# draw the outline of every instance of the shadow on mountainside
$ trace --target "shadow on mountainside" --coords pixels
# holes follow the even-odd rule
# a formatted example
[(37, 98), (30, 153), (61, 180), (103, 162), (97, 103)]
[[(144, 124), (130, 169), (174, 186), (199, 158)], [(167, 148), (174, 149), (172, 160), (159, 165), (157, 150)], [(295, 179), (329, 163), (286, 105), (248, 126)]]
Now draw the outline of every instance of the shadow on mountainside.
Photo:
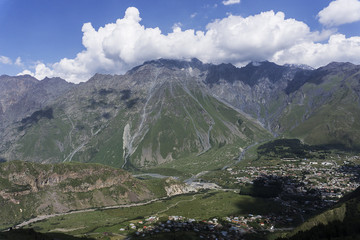
[[(340, 199), (336, 196), (337, 192), (336, 187), (332, 189), (310, 186), (310, 184), (306, 184), (306, 180), (300, 176), (294, 177), (270, 175), (263, 175), (253, 180), (252, 183), (241, 189), (240, 194), (271, 200), (279, 204), (280, 208), (268, 208), (274, 210), (266, 216), (275, 227), (275, 229), (293, 227), (298, 231), (280, 239), (289, 239), (293, 240), (304, 239), (359, 239), (360, 235), (360, 187)], [(359, 183), (360, 165), (349, 164), (341, 167), (337, 170), (342, 173), (348, 174), (349, 183)], [(344, 217), (339, 212), (340, 210), (334, 211), (333, 208), (338, 208), (345, 205)], [(312, 226), (308, 229), (302, 226)]]
[(264, 174), (254, 180), (252, 184), (249, 184), (241, 188), (240, 194), (245, 195), (249, 195), (254, 197), (267, 198), (278, 198), (280, 197), (287, 200), (295, 199), (298, 201), (309, 201), (307, 200), (316, 201), (321, 201), (321, 194), (320, 190), (315, 188), (311, 188), (304, 183), (292, 177), (287, 176), (267, 175)]
[[(253, 179), (253, 184), (248, 184), (240, 188), (240, 195), (247, 195), (258, 198), (268, 199), (267, 205), (261, 206), (253, 205), (252, 207), (255, 209), (254, 214), (272, 215), (275, 220), (274, 224), (283, 227), (294, 226), (303, 222), (307, 218), (318, 213), (323, 210), (333, 205), (335, 203), (325, 200), (320, 189), (312, 188), (303, 182), (288, 176), (266, 175), (262, 175), (254, 180)], [(239, 203), (239, 208), (242, 208), (242, 203)]]
[(94, 240), (94, 238), (85, 238), (76, 237), (68, 235), (61, 233), (40, 233), (35, 231), (35, 230), (31, 228), (29, 229), (18, 229), (10, 230), (6, 232), (1, 232), (0, 235), (0, 239), (7, 240), (58, 240)]
[[(297, 228), (286, 237), (278, 238), (279, 240), (284, 239), (290, 240), (315, 239), (321, 240), (334, 239), (332, 240), (360, 239), (360, 187), (356, 189), (356, 190), (342, 198), (331, 210), (326, 211), (305, 223)], [(331, 212), (340, 212), (343, 214), (331, 214)]]
[(360, 183), (360, 165), (352, 164), (349, 164), (341, 166), (338, 170), (341, 173), (350, 174), (350, 181)]

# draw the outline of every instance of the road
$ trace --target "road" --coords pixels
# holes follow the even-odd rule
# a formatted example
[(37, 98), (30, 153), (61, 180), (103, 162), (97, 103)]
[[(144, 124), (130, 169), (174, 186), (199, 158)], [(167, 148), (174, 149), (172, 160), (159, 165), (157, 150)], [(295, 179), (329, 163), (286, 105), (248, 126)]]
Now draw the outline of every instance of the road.
[(146, 202), (136, 203), (127, 204), (112, 206), (105, 207), (99, 208), (95, 208), (80, 210), (73, 211), (62, 213), (53, 214), (37, 216), (37, 217), (27, 220), (21, 223), (14, 226), (13, 228), (20, 228), (30, 224), (33, 223), (44, 220), (54, 217), (67, 215), (79, 213), (91, 212), (99, 210), (113, 209), (124, 208), (139, 206), (146, 205), (157, 201), (161, 201), (166, 199), (170, 197), (164, 197), (162, 198), (158, 198), (150, 200)]
[(203, 171), (197, 174), (192, 176), (191, 178), (184, 180), (184, 184), (185, 183), (189, 185), (203, 175), (204, 175), (210, 171)]
[(137, 177), (148, 176), (155, 178), (161, 178), (159, 179), (167, 178), (171, 177), (175, 179), (178, 179), (178, 177), (171, 176), (167, 176), (159, 174), (153, 173), (145, 173), (141, 174), (137, 174), (133, 175), (133, 177)]

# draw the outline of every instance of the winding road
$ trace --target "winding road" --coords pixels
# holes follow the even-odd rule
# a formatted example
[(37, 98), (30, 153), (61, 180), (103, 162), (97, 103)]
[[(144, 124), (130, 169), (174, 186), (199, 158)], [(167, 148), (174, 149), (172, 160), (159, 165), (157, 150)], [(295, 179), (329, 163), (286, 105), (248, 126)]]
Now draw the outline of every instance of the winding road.
[(25, 221), (14, 226), (13, 228), (20, 228), (29, 225), (29, 224), (55, 217), (73, 214), (79, 213), (92, 212), (99, 210), (116, 209), (120, 208), (124, 208), (147, 205), (151, 203), (168, 199), (170, 197), (165, 197), (161, 198), (158, 198), (150, 200), (146, 202), (135, 203), (119, 205), (103, 207), (99, 208), (95, 208), (80, 210), (73, 211), (62, 213), (60, 213), (45, 215), (38, 216), (34, 218)]

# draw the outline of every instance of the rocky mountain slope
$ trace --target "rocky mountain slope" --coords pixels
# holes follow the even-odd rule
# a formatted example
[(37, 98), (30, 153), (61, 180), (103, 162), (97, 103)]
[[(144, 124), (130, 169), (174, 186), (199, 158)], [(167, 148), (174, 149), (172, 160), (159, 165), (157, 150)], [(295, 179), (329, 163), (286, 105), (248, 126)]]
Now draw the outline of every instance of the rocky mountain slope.
[(3, 76), (0, 76), (0, 102), (1, 106), (0, 107), (1, 111), (0, 112), (1, 116), (3, 116), (5, 112), (9, 109), (9, 107), (20, 99), (30, 88), (38, 83), (38, 80), (30, 76), (25, 76), (13, 77), (5, 75), (1, 75)]
[[(13, 119), (9, 127), (1, 129), (0, 157), (6, 160), (18, 159), (39, 162), (95, 162), (135, 170), (160, 168), (167, 169), (177, 169), (183, 172), (217, 169), (236, 160), (246, 146), (277, 136), (283, 136), (300, 139), (309, 144), (328, 145), (351, 149), (360, 149), (360, 107), (359, 103), (360, 83), (360, 67), (349, 63), (333, 63), (315, 70), (305, 66), (284, 65), (280, 66), (270, 62), (249, 63), (246, 67), (238, 68), (230, 64), (215, 65), (202, 63), (196, 59), (185, 61), (160, 59), (147, 62), (131, 70), (124, 75), (105, 75), (97, 74), (87, 82), (76, 85), (64, 84), (62, 80), (50, 79), (41, 81), (44, 92), (36, 95), (45, 95), (48, 100), (40, 104), (33, 104), (29, 94), (17, 101), (16, 109), (20, 112), (32, 112), (18, 120)], [(52, 90), (46, 92), (50, 88), (63, 90), (54, 95)], [(34, 79), (28, 79), (30, 86)]]
[[(225, 149), (223, 153), (229, 155), (227, 161), (233, 160), (239, 153), (239, 147), (244, 147), (257, 140), (271, 137), (269, 133), (254, 121), (210, 95), (203, 81), (205, 76), (201, 70), (190, 66), (179, 68), (178, 64), (189, 64), (186, 62), (161, 60), (146, 63), (121, 76), (103, 75), (97, 74), (87, 82), (76, 86), (48, 106), (17, 122), (7, 130), (2, 147), (2, 157), (8, 160), (18, 159), (41, 162), (66, 162), (70, 161), (91, 162), (98, 162), (113, 166), (131, 169), (147, 168), (175, 161), (180, 159), (201, 157), (211, 160), (214, 151), (221, 148)], [(221, 167), (222, 163), (218, 160), (216, 167)]]
[(3, 74), (0, 78), (0, 130), (4, 129), (7, 125), (11, 124), (15, 121), (18, 121), (38, 110), (50, 104), (70, 89), (76, 85), (67, 82), (60, 78), (45, 78), (44, 80), (40, 81), (28, 75), (12, 77)]
[(220, 97), (235, 107), (257, 119), (271, 132), (279, 136), (284, 135), (299, 138), (310, 144), (328, 145), (342, 145), (349, 148), (359, 148), (359, 127), (358, 122), (360, 110), (359, 101), (360, 73), (360, 67), (349, 63), (332, 63), (324, 67), (314, 70), (285, 65), (281, 66), (269, 62), (253, 63), (239, 69), (232, 66), (224, 65), (218, 65), (220, 75), (206, 80), (212, 94)]
[(41, 164), (29, 162), (13, 161), (0, 164), (0, 226), (15, 223), (29, 218), (33, 216), (67, 212), (73, 210), (107, 206), (111, 206), (133, 202), (137, 202), (156, 197), (156, 193), (152, 192), (147, 184), (139, 180), (134, 178), (127, 172), (120, 169), (116, 169), (96, 164), (82, 164), (78, 163), (56, 164)]

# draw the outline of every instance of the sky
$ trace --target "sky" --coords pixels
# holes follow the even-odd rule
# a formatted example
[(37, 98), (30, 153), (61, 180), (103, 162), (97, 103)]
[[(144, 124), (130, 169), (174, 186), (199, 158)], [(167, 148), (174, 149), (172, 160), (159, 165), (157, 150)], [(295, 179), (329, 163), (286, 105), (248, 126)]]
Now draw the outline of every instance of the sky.
[(280, 64), (305, 64), (316, 68), (334, 61), (360, 64), (360, 0), (216, 0), (52, 0), (0, 0), (0, 74), (15, 75), (29, 74), (40, 80), (46, 77), (61, 77), (68, 81), (77, 83), (86, 81), (96, 73), (122, 74), (145, 61), (161, 58), (182, 59), (187, 60), (195, 57), (206, 63), (231, 63), (237, 66), (242, 66), (252, 61), (270, 61)]

